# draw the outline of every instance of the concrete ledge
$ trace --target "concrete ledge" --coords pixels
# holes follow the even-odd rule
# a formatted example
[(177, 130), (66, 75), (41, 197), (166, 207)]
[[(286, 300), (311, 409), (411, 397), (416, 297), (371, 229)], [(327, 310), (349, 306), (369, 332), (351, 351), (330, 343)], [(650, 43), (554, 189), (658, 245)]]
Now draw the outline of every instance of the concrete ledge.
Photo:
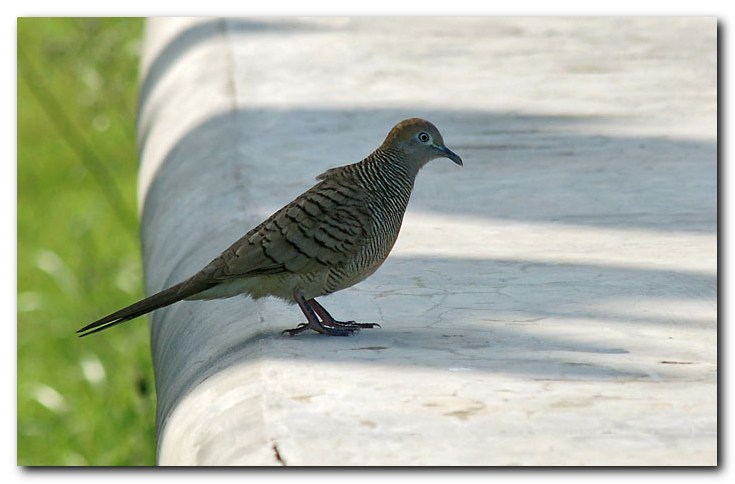
[(717, 461), (716, 19), (566, 19), (562, 18), (384, 19), (156, 19), (148, 20), (144, 49), (139, 118), (143, 252), (147, 291), (151, 294), (192, 274), (257, 223), (312, 184), (315, 175), (332, 166), (357, 161), (374, 149), (397, 120), (417, 115), (432, 120), (465, 163), (463, 169), (437, 159), (420, 174), (399, 241), (391, 258), (370, 280), (321, 301), (338, 317), (378, 322), (383, 326), (348, 338), (279, 335), (302, 320), (298, 309), (272, 300), (254, 302), (243, 298), (212, 302), (182, 302), (153, 314), (151, 332), (158, 401), (158, 462), (163, 465), (714, 465)]

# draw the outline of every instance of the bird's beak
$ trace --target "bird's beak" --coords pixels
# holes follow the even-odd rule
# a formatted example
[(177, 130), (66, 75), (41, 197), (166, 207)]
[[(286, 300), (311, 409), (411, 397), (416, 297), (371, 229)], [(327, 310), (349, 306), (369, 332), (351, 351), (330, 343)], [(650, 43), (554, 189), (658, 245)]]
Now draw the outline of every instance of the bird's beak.
[(434, 148), (442, 154), (442, 156), (448, 158), (458, 165), (463, 166), (462, 159), (456, 154), (445, 146), (441, 145), (433, 145)]

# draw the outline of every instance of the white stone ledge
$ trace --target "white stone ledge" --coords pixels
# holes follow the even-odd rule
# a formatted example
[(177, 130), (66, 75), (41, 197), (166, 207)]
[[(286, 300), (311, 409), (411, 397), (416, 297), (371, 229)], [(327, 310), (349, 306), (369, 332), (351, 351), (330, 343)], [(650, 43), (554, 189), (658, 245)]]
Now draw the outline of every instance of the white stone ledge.
[(158, 401), (158, 463), (165, 465), (712, 465), (717, 462), (716, 19), (595, 18), (349, 19), (155, 19), (147, 21), (139, 109), (140, 182), (143, 252), (147, 292), (152, 293), (191, 275), (246, 231), (313, 183), (314, 176), (330, 167), (359, 160), (378, 145), (394, 122), (416, 115), (434, 121), (448, 145), (466, 160), (462, 170), (446, 160), (434, 161), (420, 174), (399, 241), (386, 265), (364, 283), (322, 301), (337, 317), (377, 322), (383, 327), (340, 339), (306, 333), (290, 339), (279, 333), (302, 322), (300, 311), (277, 301), (238, 298), (214, 302), (183, 302), (153, 313), (151, 335)]

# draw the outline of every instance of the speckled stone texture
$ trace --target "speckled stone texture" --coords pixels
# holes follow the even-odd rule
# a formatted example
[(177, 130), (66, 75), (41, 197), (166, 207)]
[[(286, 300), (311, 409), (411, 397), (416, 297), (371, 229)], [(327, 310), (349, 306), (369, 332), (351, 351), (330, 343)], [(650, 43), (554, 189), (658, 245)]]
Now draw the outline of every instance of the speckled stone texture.
[(378, 146), (395, 122), (415, 115), (433, 121), (465, 164), (461, 170), (448, 160), (435, 160), (420, 173), (394, 253), (376, 274), (359, 285), (322, 300), (335, 317), (382, 324), (347, 338), (305, 334), (290, 339), (279, 332), (303, 321), (299, 309), (277, 301), (239, 298), (213, 302), (181, 302), (153, 314), (152, 345), (158, 396), (158, 460), (161, 465), (709, 465), (717, 463), (717, 26), (715, 18), (329, 18), (181, 19), (159, 18), (148, 21), (141, 79), (139, 128), (143, 254), (149, 294), (191, 275), (258, 222), (313, 184), (315, 176), (330, 167), (358, 161)]

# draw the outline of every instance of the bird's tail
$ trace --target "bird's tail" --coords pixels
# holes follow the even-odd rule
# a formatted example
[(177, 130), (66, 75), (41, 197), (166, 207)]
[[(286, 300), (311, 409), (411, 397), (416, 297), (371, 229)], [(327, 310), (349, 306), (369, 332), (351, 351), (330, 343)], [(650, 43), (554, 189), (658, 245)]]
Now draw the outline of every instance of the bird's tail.
[(106, 316), (84, 327), (77, 331), (80, 337), (86, 336), (106, 329), (133, 319), (160, 308), (167, 306), (191, 296), (209, 287), (209, 284), (203, 287), (199, 284), (193, 284), (189, 281), (185, 281), (171, 287), (128, 306)]

